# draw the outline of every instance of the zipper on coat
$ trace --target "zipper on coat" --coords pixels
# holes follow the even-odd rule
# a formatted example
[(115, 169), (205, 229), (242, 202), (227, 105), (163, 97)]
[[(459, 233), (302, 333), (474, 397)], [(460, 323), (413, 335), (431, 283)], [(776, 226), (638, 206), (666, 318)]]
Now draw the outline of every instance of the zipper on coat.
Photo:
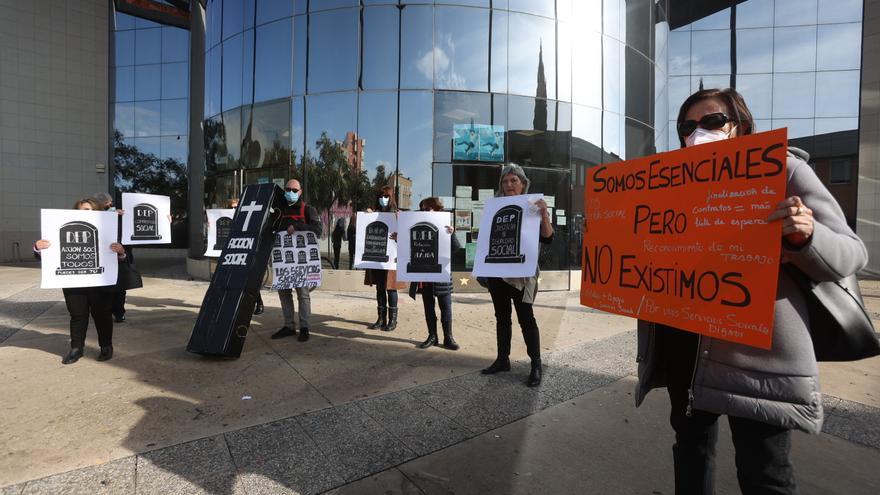
[(700, 356), (700, 351), (702, 335), (698, 335), (697, 350), (696, 358), (694, 364), (690, 385), (688, 389), (688, 402), (686, 408), (686, 416), (691, 417), (693, 412), (694, 392), (694, 386), (697, 368)]

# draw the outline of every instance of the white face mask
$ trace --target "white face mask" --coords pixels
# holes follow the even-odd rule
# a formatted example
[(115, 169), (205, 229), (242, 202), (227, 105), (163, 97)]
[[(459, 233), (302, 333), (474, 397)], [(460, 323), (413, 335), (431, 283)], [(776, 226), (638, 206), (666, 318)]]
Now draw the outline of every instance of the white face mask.
[(687, 147), (729, 139), (730, 135), (722, 130), (708, 130), (698, 127), (692, 134), (686, 137), (685, 142)]

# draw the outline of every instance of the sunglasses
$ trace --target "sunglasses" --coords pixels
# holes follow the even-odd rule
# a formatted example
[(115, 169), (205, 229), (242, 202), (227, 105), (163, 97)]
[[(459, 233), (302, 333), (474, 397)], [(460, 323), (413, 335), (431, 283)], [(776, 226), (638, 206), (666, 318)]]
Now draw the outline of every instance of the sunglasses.
[(686, 120), (677, 124), (677, 129), (680, 136), (689, 136), (699, 127), (708, 130), (716, 130), (721, 128), (729, 122), (734, 122), (734, 120), (722, 113), (713, 113), (702, 116), (699, 121), (693, 120)]
[(285, 187), (285, 192), (292, 192), (297, 193), (301, 190), (295, 188), (291, 188)]

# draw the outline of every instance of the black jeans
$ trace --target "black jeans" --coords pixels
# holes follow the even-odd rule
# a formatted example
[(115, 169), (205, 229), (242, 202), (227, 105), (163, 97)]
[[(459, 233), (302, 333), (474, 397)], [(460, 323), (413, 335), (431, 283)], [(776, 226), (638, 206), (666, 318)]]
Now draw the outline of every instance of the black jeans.
[(511, 303), (516, 311), (529, 357), (533, 360), (541, 359), (539, 329), (534, 316), (532, 304), (523, 302), (523, 291), (518, 290), (505, 282), (500, 278), (488, 278), (488, 286), (494, 308), (496, 320), (496, 334), (499, 358), (508, 358), (510, 353), (511, 341), (512, 336)]
[(89, 315), (93, 318), (98, 335), (99, 345), (103, 347), (112, 345), (113, 320), (112, 309), (112, 297), (114, 293), (91, 289), (64, 290), (65, 301), (70, 315), (70, 328), (71, 348), (83, 348), (89, 321)]
[(112, 314), (117, 318), (124, 316), (125, 312), (126, 290), (121, 290), (113, 293), (112, 306)]
[(435, 294), (433, 283), (424, 283), (422, 287), (422, 298), (426, 320), (431, 321), (437, 321), (434, 300), (435, 296), (440, 307), (441, 322), (451, 322), (452, 318), (451, 298), (451, 294)]
[(397, 308), (398, 298), (398, 294), (396, 289), (387, 289), (387, 270), (372, 269), (371, 278), (376, 287), (377, 301), (379, 307), (386, 307)]
[[(670, 422), (676, 434), (676, 439), (673, 449), (676, 494), (713, 494), (715, 490), (715, 462), (719, 415), (694, 409), (689, 417), (687, 414), (688, 392), (692, 380), (697, 351), (698, 335), (666, 327), (657, 329), (658, 343), (667, 377), (667, 388), (671, 404)], [(791, 443), (791, 430), (748, 419), (728, 416), (734, 446), (738, 483), (743, 494), (798, 494), (789, 457)]]

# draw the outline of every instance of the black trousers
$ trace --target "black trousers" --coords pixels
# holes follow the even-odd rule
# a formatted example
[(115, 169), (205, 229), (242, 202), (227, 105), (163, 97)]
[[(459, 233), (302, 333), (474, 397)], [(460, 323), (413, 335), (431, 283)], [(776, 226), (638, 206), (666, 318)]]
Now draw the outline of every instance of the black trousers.
[(64, 290), (65, 303), (70, 314), (70, 328), (71, 348), (83, 348), (88, 327), (90, 314), (98, 334), (99, 345), (103, 347), (112, 345), (113, 322), (112, 307), (112, 292), (93, 289)]
[(341, 251), (341, 238), (338, 243), (337, 241), (332, 242), (333, 256), (333, 268), (339, 269), (339, 262)]
[(521, 328), (529, 357), (533, 360), (541, 359), (539, 329), (535, 319), (532, 304), (523, 302), (523, 292), (506, 283), (500, 278), (488, 278), (488, 286), (494, 308), (496, 320), (496, 334), (499, 358), (509, 358), (512, 334), (512, 316), (511, 303), (516, 312), (519, 324)]
[[(713, 494), (715, 490), (715, 464), (719, 415), (692, 409), (691, 416), (687, 416), (688, 390), (691, 385), (698, 346), (698, 335), (666, 327), (657, 329), (658, 344), (667, 377), (667, 388), (671, 403), (670, 422), (675, 432), (676, 439), (673, 449), (676, 494)], [(742, 493), (751, 495), (788, 494), (798, 493), (789, 456), (791, 445), (791, 430), (749, 419), (728, 416), (734, 447), (738, 481)]]
[(125, 290), (121, 290), (113, 293), (112, 304), (112, 314), (117, 318), (122, 317), (126, 312), (125, 308), (126, 292)]
[(435, 301), (435, 296), (440, 308), (441, 322), (451, 322), (452, 318), (452, 305), (450, 293), (440, 294), (436, 294), (433, 283), (424, 283), (422, 287), (422, 299), (426, 320), (431, 321), (437, 321), (434, 299)]
[(371, 269), (371, 278), (376, 288), (377, 303), (379, 307), (386, 307), (397, 308), (398, 302), (398, 293), (396, 289), (387, 289), (387, 270), (375, 269)]

